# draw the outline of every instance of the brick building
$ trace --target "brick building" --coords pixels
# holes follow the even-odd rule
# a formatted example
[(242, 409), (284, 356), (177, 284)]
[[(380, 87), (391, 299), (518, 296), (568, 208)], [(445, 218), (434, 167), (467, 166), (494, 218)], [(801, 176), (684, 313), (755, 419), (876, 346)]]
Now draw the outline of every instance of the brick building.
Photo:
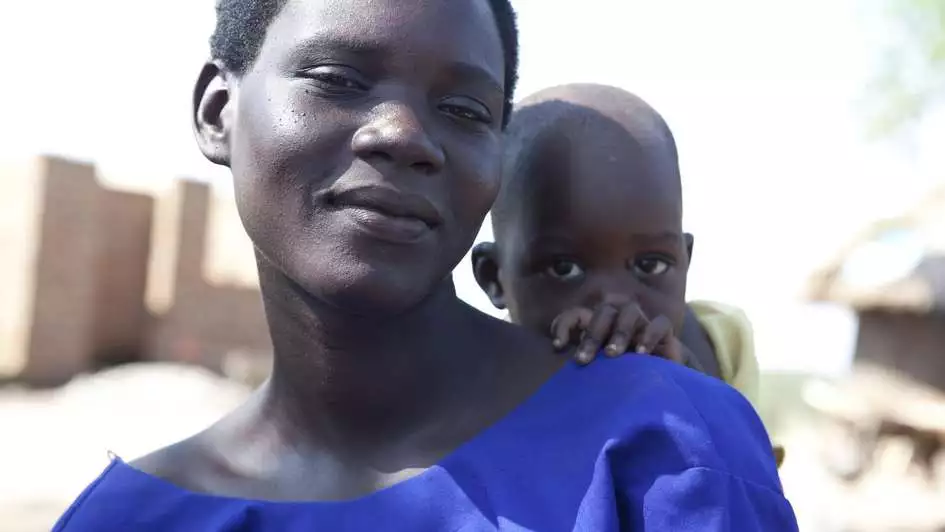
[(113, 189), (99, 183), (93, 166), (47, 157), (0, 164), (6, 194), (0, 196), (0, 274), (7, 281), (0, 299), (0, 378), (45, 385), (62, 383), (76, 374), (105, 364), (134, 360), (180, 360), (222, 369), (230, 362), (255, 363), (267, 359), (269, 344), (256, 281), (253, 254), (227, 190), (183, 179), (168, 188), (147, 193)]

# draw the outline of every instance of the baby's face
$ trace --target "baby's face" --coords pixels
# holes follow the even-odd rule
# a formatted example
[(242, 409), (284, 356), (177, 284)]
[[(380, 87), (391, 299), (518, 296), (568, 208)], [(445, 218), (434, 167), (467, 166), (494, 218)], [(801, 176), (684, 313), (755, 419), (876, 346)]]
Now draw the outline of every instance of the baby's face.
[(642, 155), (636, 146), (598, 133), (592, 142), (569, 141), (567, 148), (542, 156), (530, 170), (538, 173), (529, 182), (536, 184), (523, 199), (526, 203), (516, 225), (507, 231), (502, 242), (499, 276), (513, 321), (547, 335), (552, 320), (562, 311), (577, 306), (594, 307), (605, 301), (617, 303), (636, 302), (650, 318), (662, 315), (670, 319), (679, 332), (685, 311), (685, 293), (689, 254), (681, 223), (681, 211), (676, 165)]

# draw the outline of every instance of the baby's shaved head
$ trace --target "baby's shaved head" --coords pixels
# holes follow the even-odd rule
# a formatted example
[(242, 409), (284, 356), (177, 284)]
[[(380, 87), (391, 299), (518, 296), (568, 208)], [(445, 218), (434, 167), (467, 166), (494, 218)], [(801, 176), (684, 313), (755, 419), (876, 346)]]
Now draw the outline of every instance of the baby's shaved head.
[(579, 119), (583, 114), (586, 119), (596, 113), (612, 120), (624, 126), (647, 148), (659, 150), (670, 148), (672, 157), (676, 156), (675, 144), (671, 132), (662, 117), (647, 103), (635, 95), (616, 87), (593, 84), (568, 84), (545, 89), (526, 98), (516, 106), (516, 111), (523, 113), (522, 119), (528, 114), (527, 110), (537, 105), (549, 102), (557, 102), (573, 105), (559, 107), (559, 113), (551, 113), (550, 122), (558, 120)]
[(526, 98), (517, 104), (507, 131), (503, 188), (493, 208), (493, 224), (497, 240), (506, 226), (515, 223), (514, 219), (521, 210), (528, 208), (525, 203), (537, 199), (537, 192), (543, 188), (540, 181), (547, 172), (542, 170), (551, 158), (558, 162), (567, 161), (570, 153), (592, 145), (601, 160), (600, 164), (611, 162), (632, 160), (633, 164), (626, 169), (627, 179), (635, 179), (641, 191), (656, 192), (668, 204), (675, 204), (681, 218), (681, 188), (676, 145), (671, 131), (661, 116), (638, 96), (614, 87), (591, 84), (569, 84), (543, 90)]
[(685, 317), (685, 293), (692, 239), (683, 232), (680, 172), (674, 138), (661, 116), (640, 98), (614, 87), (582, 84), (550, 88), (525, 99), (515, 109), (507, 131), (502, 188), (492, 214), (495, 242), (477, 246), (472, 255), (477, 280), (498, 308), (507, 308), (513, 321), (539, 333), (547, 333), (557, 314), (576, 307), (593, 308), (605, 300), (622, 300), (636, 303), (647, 317), (665, 316), (678, 331)]

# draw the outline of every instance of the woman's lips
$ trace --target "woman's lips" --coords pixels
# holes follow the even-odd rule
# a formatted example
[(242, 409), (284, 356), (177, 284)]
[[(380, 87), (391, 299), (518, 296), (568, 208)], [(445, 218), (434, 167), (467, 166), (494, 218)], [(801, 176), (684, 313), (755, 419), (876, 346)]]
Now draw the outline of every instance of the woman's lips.
[(327, 196), (326, 204), (329, 208), (344, 214), (354, 223), (373, 236), (393, 243), (410, 243), (421, 239), (442, 224), (442, 217), (437, 209), (427, 200), (421, 196), (404, 193), (388, 188), (375, 186), (354, 188), (332, 193)]

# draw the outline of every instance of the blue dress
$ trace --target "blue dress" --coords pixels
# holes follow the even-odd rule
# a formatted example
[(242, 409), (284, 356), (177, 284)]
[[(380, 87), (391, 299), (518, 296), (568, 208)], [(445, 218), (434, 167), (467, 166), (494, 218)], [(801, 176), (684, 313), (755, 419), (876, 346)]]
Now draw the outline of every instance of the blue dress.
[(116, 458), (61, 517), (54, 530), (66, 532), (159, 532), (276, 531), (295, 532), (384, 531), (388, 532), (569, 531), (777, 532), (798, 530), (792, 508), (783, 495), (768, 436), (754, 410), (739, 393), (722, 382), (653, 356), (630, 355), (615, 359), (604, 359), (582, 368), (569, 363), (515, 410), (421, 474), (370, 495), (344, 502), (268, 502), (195, 493), (139, 471)]

